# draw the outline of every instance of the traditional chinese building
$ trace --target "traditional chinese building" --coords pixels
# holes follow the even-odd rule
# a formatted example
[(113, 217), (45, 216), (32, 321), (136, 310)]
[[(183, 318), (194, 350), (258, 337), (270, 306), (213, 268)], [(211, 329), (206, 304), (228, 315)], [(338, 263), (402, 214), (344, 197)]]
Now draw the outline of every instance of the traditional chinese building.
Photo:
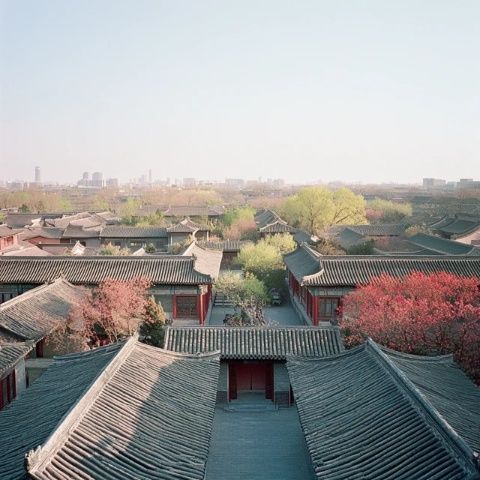
[(480, 279), (480, 258), (475, 256), (422, 256), (418, 255), (386, 256), (356, 256), (352, 255), (342, 256), (323, 256), (305, 244), (301, 244), (295, 251), (284, 256), (284, 260), (287, 268), (288, 284), (293, 303), (297, 310), (309, 324), (316, 325), (322, 322), (336, 322), (337, 310), (341, 303), (343, 297), (359, 285), (365, 284), (384, 273), (395, 277), (404, 276), (414, 272), (432, 273), (439, 272), (445, 272), (466, 277), (476, 277)]
[(263, 237), (267, 235), (287, 233), (293, 234), (296, 233), (297, 229), (291, 226), (278, 215), (275, 211), (271, 210), (261, 210), (255, 217), (255, 221), (258, 230), (261, 236)]
[(464, 214), (459, 214), (454, 216), (447, 216), (430, 226), (430, 228), (441, 236), (448, 239), (455, 240), (462, 243), (476, 245), (480, 245), (480, 218), (478, 215)]
[(107, 256), (95, 257), (68, 257), (54, 256), (38, 258), (12, 257), (0, 257), (0, 298), (4, 301), (23, 293), (33, 288), (61, 277), (73, 284), (94, 287), (107, 278), (122, 280), (143, 277), (150, 279), (152, 283), (151, 292), (162, 305), (166, 313), (174, 319), (184, 320), (201, 324), (205, 323), (212, 301), (212, 285), (219, 272), (221, 260), (221, 252), (208, 251), (197, 246), (189, 255), (138, 256), (122, 257)]
[(85, 352), (58, 357), (44, 375), (0, 415), (0, 476), (3, 480), (29, 478), (38, 480), (49, 479), (97, 478), (115, 480), (150, 478), (154, 479), (185, 478), (196, 480), (204, 479), (214, 412), (219, 368), (218, 354), (190, 355), (177, 354), (139, 343), (135, 337), (126, 341)]
[(452, 357), (421, 357), (402, 354), (383, 349), (370, 340), (363, 345), (331, 357), (315, 358), (288, 357), (287, 366), (298, 408), (300, 418), (316, 478), (326, 480), (354, 478), (389, 479), (400, 478), (421, 480), (442, 479), (480, 479), (478, 456), (480, 444), (480, 391), (453, 362)]
[(4, 343), (0, 342), (0, 411), (10, 403), (26, 388), (25, 365), (25, 358), (35, 346), (31, 343), (27, 342), (22, 342)]
[(205, 327), (168, 327), (165, 339), (165, 348), (177, 352), (194, 354), (220, 350), (221, 365), (218, 392), (218, 402), (234, 401), (240, 393), (251, 392), (261, 393), (264, 397), (281, 406), (289, 405), (293, 402), (285, 362), (288, 355), (300, 355), (310, 357), (323, 357), (343, 351), (343, 345), (338, 328), (331, 326), (319, 328), (303, 327)]

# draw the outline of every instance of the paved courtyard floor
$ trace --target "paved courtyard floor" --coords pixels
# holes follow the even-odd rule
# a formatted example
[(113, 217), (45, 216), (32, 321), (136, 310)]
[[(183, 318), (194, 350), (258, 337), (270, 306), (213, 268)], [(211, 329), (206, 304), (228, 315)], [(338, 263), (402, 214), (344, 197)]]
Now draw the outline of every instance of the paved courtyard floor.
[(207, 467), (206, 480), (309, 480), (314, 479), (310, 460), (301, 428), (296, 407), (275, 410), (255, 411), (241, 411), (227, 412), (220, 405), (215, 412), (213, 431)]
[[(302, 319), (297, 314), (289, 302), (280, 306), (268, 307), (263, 310), (268, 324), (275, 326), (300, 326), (305, 325)], [(208, 325), (223, 325), (223, 319), (227, 313), (233, 313), (233, 308), (220, 306), (213, 306), (211, 316)]]

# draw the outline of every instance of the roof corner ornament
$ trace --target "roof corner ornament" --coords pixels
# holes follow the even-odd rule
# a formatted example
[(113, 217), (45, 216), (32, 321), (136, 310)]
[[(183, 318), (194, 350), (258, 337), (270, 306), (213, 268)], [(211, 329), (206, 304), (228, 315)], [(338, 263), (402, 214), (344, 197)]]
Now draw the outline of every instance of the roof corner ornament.
[(38, 463), (39, 463), (42, 449), (41, 445), (40, 445), (35, 449), (30, 450), (27, 454), (25, 454), (24, 460), (24, 464), (25, 470), (29, 473), (33, 470)]

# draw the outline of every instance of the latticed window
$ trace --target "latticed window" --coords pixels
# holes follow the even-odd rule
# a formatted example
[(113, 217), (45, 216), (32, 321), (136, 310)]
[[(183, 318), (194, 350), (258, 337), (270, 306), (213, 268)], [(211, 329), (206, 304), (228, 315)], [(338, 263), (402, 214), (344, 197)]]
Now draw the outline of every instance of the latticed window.
[(320, 321), (336, 321), (336, 315), (340, 302), (340, 298), (327, 298), (323, 297), (319, 299), (319, 305)]
[(178, 318), (197, 318), (197, 296), (176, 296), (176, 313)]

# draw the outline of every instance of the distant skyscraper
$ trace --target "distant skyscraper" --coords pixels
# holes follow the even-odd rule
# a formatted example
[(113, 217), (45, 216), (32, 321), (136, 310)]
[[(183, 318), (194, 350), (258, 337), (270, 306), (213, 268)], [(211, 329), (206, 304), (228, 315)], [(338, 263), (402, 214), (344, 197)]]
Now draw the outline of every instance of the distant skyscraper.
[(150, 168), (149, 173), (149, 184), (152, 184), (152, 171)]
[(94, 172), (92, 175), (92, 180), (91, 185), (94, 187), (103, 187), (104, 185), (102, 172)]
[(35, 183), (41, 183), (41, 175), (40, 168), (41, 167), (37, 166), (35, 168)]
[(89, 172), (84, 172), (82, 178), (85, 181), (89, 181)]

